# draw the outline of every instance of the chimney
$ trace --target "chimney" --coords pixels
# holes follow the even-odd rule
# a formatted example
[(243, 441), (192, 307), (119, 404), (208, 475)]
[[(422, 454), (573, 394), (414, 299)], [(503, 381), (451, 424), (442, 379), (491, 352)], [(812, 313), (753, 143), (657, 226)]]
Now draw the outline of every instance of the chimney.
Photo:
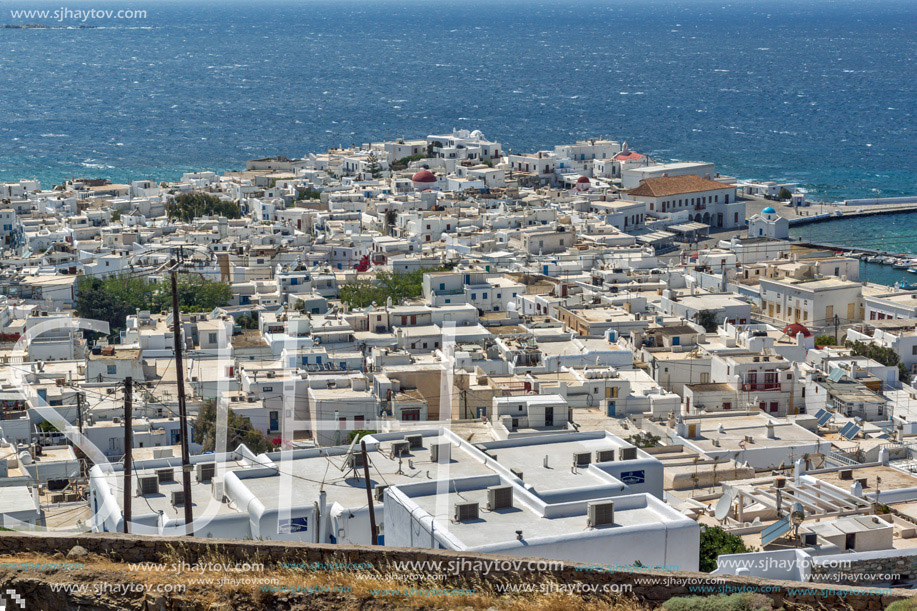
[(766, 425), (766, 435), (768, 439), (776, 439), (775, 433), (774, 430), (774, 426), (772, 422), (768, 422)]

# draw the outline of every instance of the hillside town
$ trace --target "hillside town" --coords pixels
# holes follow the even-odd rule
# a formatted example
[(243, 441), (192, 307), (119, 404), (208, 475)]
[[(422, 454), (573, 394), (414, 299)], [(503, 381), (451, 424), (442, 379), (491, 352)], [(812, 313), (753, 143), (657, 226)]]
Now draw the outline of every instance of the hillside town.
[[(186, 172), (179, 181), (75, 179), (51, 186), (31, 180), (0, 184), (0, 473), (2, 526), (17, 531), (106, 532), (442, 549), (822, 582), (910, 587), (917, 578), (917, 423), (917, 291), (860, 281), (860, 260), (851, 253), (790, 240), (786, 209), (805, 210), (809, 203), (793, 183), (744, 181), (719, 173), (713, 161), (662, 162), (618, 140), (590, 139), (523, 154), (467, 129), (342, 147), (294, 159), (280, 156), (251, 160), (238, 172)], [(749, 551), (703, 561), (700, 533), (717, 528), (739, 538)]]

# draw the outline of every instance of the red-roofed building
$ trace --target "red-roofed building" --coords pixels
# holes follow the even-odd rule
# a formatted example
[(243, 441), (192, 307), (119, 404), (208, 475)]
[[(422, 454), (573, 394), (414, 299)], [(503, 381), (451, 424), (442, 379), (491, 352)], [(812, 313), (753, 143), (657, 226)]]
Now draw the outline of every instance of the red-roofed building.
[(412, 178), (412, 184), (415, 191), (421, 191), (433, 188), (436, 186), (437, 180), (436, 176), (430, 171), (426, 169), (422, 169), (414, 174)]
[(745, 202), (736, 203), (736, 187), (693, 174), (674, 176), (664, 176), (642, 180), (639, 186), (626, 192), (627, 198), (646, 203), (648, 215), (671, 220), (678, 223), (696, 221), (718, 228), (737, 228), (745, 222)]
[(436, 181), (435, 175), (429, 170), (424, 169), (415, 173), (412, 178), (412, 181), (416, 183), (432, 183)]
[(625, 142), (621, 151), (614, 155), (600, 161), (596, 160), (594, 167), (594, 176), (606, 178), (621, 178), (625, 170), (648, 165), (654, 165), (654, 162), (646, 155), (630, 150)]
[(813, 335), (806, 327), (801, 324), (797, 323), (793, 323), (788, 325), (783, 329), (783, 333), (790, 337), (795, 338), (797, 334), (802, 333), (804, 337), (809, 337)]

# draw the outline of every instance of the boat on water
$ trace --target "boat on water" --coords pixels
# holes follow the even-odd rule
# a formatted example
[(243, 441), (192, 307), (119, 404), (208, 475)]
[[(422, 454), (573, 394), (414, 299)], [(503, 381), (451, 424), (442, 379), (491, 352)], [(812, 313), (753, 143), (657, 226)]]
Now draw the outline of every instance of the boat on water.
[(880, 257), (876, 256), (868, 256), (864, 259), (869, 263), (879, 263), (880, 261)]
[(907, 269), (913, 265), (913, 262), (905, 260), (900, 259), (896, 260), (892, 267), (895, 269)]
[(917, 274), (917, 267), (912, 267), (907, 269), (907, 271), (911, 273)]
[(909, 282), (901, 281), (895, 284), (899, 289), (908, 291), (917, 290), (917, 282)]

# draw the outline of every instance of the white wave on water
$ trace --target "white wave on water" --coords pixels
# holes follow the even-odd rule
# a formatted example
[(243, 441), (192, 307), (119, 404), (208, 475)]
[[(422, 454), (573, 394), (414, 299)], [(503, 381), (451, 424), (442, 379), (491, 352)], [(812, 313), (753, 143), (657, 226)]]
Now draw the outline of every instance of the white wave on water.
[(91, 159), (87, 159), (80, 163), (81, 166), (89, 168), (100, 169), (115, 169), (115, 166), (110, 165), (96, 162), (98, 160)]

